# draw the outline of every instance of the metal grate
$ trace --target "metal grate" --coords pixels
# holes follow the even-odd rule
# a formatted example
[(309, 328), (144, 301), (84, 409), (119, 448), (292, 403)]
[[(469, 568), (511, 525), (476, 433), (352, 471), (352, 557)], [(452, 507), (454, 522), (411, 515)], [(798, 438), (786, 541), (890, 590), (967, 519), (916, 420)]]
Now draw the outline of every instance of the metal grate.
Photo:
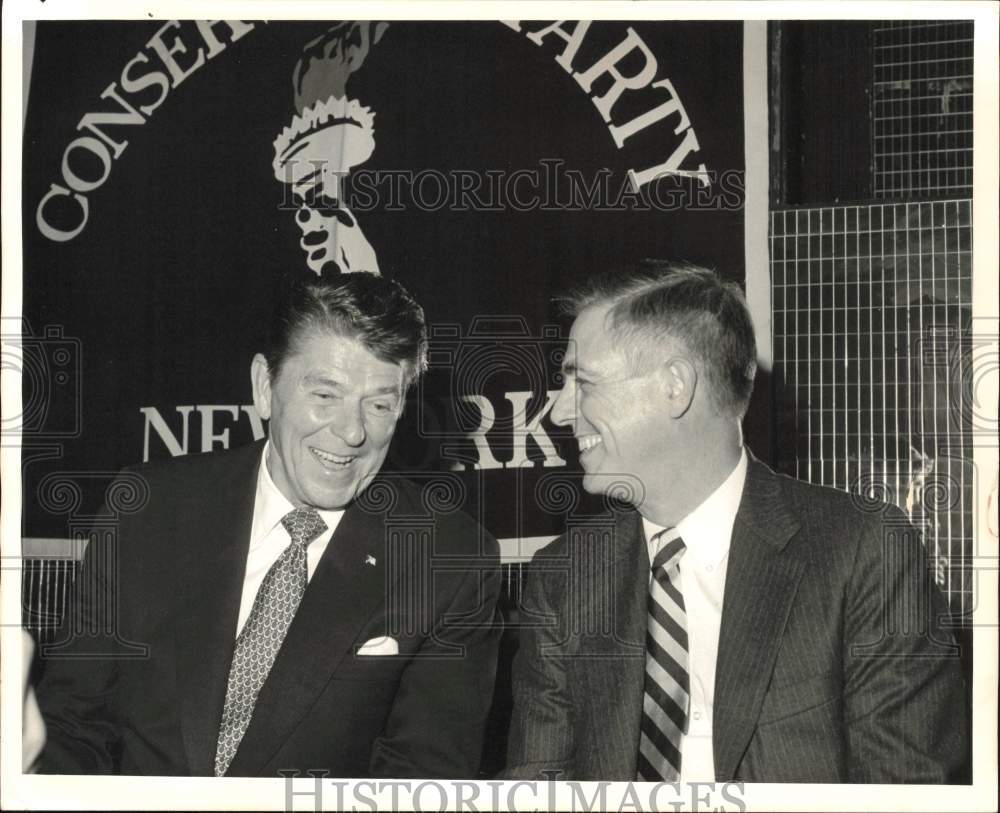
[(39, 644), (52, 641), (62, 621), (79, 567), (79, 561), (65, 558), (25, 558), (22, 564), (22, 626), (29, 631)]
[(970, 564), (972, 545), (972, 403), (969, 365), (971, 309), (971, 201), (950, 201), (775, 210), (770, 216), (777, 465), (792, 476), (896, 503), (922, 531), (934, 558), (936, 579), (948, 596), (953, 612), (961, 616), (971, 611)]
[(972, 195), (973, 135), (973, 21), (887, 21), (874, 24), (872, 31), (874, 74), (872, 102), (874, 177), (874, 193), (877, 198), (896, 198), (913, 195), (967, 197)]

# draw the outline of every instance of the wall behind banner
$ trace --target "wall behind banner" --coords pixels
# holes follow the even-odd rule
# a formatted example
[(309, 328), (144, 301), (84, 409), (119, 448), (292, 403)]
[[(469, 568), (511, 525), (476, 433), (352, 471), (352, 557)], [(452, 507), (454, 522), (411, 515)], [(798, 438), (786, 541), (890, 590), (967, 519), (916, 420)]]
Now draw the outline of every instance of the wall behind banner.
[[(25, 345), (24, 535), (64, 538), (75, 520), (99, 508), (104, 473), (138, 461), (238, 445), (264, 432), (250, 405), (249, 364), (276, 290), (335, 256), (343, 271), (372, 265), (401, 281), (424, 306), (432, 329), (432, 369), (404, 416), (389, 462), (397, 468), (462, 471), (470, 508), (498, 538), (541, 538), (558, 532), (563, 516), (539, 506), (535, 488), (544, 475), (576, 472), (575, 447), (542, 416), (559, 384), (556, 374), (567, 328), (555, 318), (550, 298), (595, 271), (645, 257), (684, 259), (716, 267), (726, 278), (744, 279), (742, 25), (735, 23), (601, 21), (591, 25), (530, 23), (218, 23), (60, 22), (38, 23), (23, 146), (24, 316), (31, 335)], [(341, 161), (319, 186), (292, 188), (301, 164), (274, 166), (276, 138), (279, 151), (309, 142), (301, 157), (324, 145)], [(79, 489), (79, 502), (52, 499), (53, 484), (69, 480)], [(345, 250), (317, 252), (336, 222)], [(659, 180), (643, 182), (658, 167), (672, 170)]]

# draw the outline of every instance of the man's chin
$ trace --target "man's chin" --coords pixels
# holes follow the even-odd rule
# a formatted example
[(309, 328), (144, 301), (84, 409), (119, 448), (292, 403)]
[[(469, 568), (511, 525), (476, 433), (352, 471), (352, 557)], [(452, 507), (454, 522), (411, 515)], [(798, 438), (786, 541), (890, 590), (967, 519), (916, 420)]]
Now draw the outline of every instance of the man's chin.
[(356, 486), (345, 488), (339, 488), (334, 490), (317, 488), (311, 489), (305, 496), (310, 506), (319, 510), (340, 510), (345, 508), (354, 500), (359, 490)]
[(610, 498), (634, 505), (638, 505), (641, 501), (643, 490), (641, 483), (632, 475), (623, 474), (585, 473), (582, 482), (583, 491), (596, 495), (606, 495)]
[(607, 485), (607, 483), (602, 484), (600, 475), (596, 475), (585, 472), (582, 481), (582, 487), (585, 492), (592, 494), (600, 494), (604, 493), (604, 489)]
[(609, 495), (613, 496), (613, 492), (619, 479), (614, 476), (600, 473), (591, 473), (585, 472), (582, 482), (583, 489), (588, 493), (594, 495)]

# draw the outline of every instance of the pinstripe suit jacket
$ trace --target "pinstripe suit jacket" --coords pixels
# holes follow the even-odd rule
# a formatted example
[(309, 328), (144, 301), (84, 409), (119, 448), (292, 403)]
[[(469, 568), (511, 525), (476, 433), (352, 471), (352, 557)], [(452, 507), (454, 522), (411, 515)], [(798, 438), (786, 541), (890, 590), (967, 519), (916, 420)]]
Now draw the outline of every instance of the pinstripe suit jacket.
[[(965, 762), (969, 738), (964, 684), (953, 639), (939, 624), (947, 605), (928, 577), (922, 545), (901, 511), (880, 504), (863, 505), (847, 494), (779, 476), (752, 457), (731, 541), (716, 669), (713, 742), (716, 781), (937, 783), (952, 781)], [(604, 525), (578, 524), (535, 556), (523, 603), (521, 644), (514, 666), (514, 707), (506, 777), (625, 781), (635, 778), (643, 691), (648, 557), (638, 513), (618, 513)]]

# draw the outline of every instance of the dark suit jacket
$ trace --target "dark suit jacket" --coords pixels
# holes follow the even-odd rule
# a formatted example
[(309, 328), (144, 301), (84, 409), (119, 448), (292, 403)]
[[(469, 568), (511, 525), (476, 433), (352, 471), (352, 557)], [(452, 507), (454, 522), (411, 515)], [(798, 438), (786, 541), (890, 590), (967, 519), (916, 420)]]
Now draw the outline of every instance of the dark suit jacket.
[[(227, 775), (276, 777), (279, 770), (327, 770), (331, 776), (474, 777), (478, 769), (485, 718), (492, 698), (499, 627), (493, 622), (499, 577), (497, 543), (456, 508), (461, 495), (445, 474), (424, 487), (382, 474), (345, 513), (319, 563), (256, 704), (254, 714)], [(50, 648), (38, 696), (49, 734), (41, 769), (46, 773), (211, 775), (232, 653), (250, 535), (257, 474), (262, 448), (260, 443), (230, 452), (195, 456), (124, 472), (107, 494), (111, 509), (104, 534), (97, 521), (61, 643)], [(398, 639), (399, 656), (357, 656), (358, 646), (384, 634)], [(113, 606), (115, 623), (109, 625), (101, 607)]]
[[(880, 504), (860, 505), (857, 497), (779, 476), (751, 458), (731, 541), (721, 624), (714, 699), (713, 742), (716, 781), (937, 783), (949, 781), (965, 761), (969, 741), (964, 684), (951, 636), (940, 627), (947, 606), (928, 578), (922, 545), (901, 511)], [(626, 781), (635, 778), (643, 691), (647, 588), (649, 564), (640, 516), (629, 510), (606, 523), (582, 522), (537, 554), (522, 605), (521, 647), (514, 664), (514, 710), (506, 775), (510, 778), (536, 778), (544, 771), (561, 772), (562, 779)]]

